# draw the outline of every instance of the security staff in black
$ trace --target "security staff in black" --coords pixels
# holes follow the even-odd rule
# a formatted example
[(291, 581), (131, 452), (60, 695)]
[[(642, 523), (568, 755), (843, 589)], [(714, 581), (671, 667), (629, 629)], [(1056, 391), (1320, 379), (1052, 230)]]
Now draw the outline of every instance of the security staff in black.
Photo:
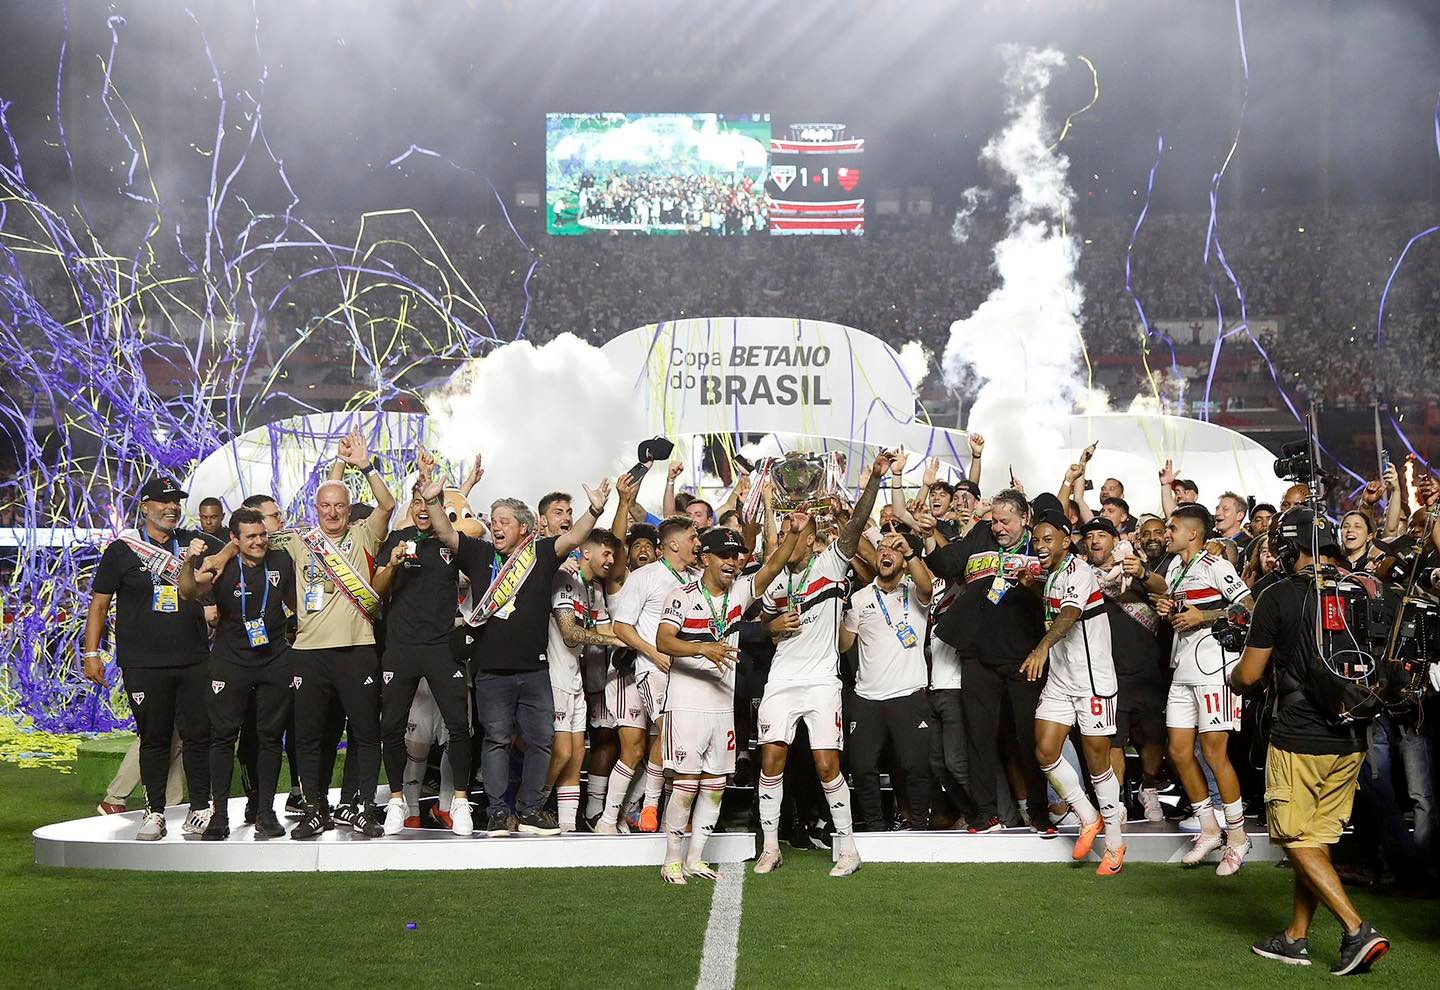
[(258, 750), (254, 796), (246, 803), (245, 822), (254, 825), (257, 840), (284, 836), (274, 808), (283, 736), (291, 710), (289, 635), (295, 604), (294, 569), (287, 552), (269, 549), (269, 535), (259, 511), (241, 507), (229, 519), (230, 544), (197, 565), (198, 555), (187, 557), (178, 582), (182, 597), (192, 599), (212, 592), (219, 615), (209, 663), (208, 705), (212, 736), (210, 756), (212, 815), (202, 839), (219, 841), (229, 837), (228, 802), (238, 734), (253, 702)]
[(178, 731), (184, 745), (183, 759), (191, 809), (183, 830), (198, 835), (209, 820), (209, 755), (210, 729), (205, 700), (206, 684), (204, 662), (208, 656), (206, 617), (201, 603), (181, 599), (176, 584), (182, 557), (194, 539), (216, 548), (220, 545), (197, 531), (178, 528), (185, 493), (168, 479), (154, 479), (142, 487), (140, 509), (143, 520), (139, 529), (124, 532), (106, 548), (96, 569), (84, 634), (82, 666), (86, 679), (104, 686), (106, 673), (99, 643), (113, 599), (116, 613), (112, 635), (114, 654), (140, 737), (140, 772), (149, 805), (136, 838), (153, 841), (165, 837), (165, 793), (173, 732)]
[(384, 824), (386, 835), (402, 832), (409, 810), (401, 789), (407, 758), (404, 736), (411, 707), (421, 678), (426, 681), (447, 728), (449, 739), (445, 752), (456, 787), (452, 796), (441, 795), (442, 806), (449, 810), (455, 834), (473, 835), (473, 822), (466, 786), (471, 774), (471, 745), (468, 684), (464, 664), (455, 658), (449, 642), (456, 624), (460, 570), (474, 581), (487, 582), (492, 559), (486, 556), (482, 541), (457, 532), (442, 504), (443, 485), (430, 479), (422, 457), (422, 475), (408, 507), (411, 525), (392, 533), (378, 552), (374, 586), (381, 599), (388, 597), (385, 644), (382, 660), (382, 756), (391, 791)]

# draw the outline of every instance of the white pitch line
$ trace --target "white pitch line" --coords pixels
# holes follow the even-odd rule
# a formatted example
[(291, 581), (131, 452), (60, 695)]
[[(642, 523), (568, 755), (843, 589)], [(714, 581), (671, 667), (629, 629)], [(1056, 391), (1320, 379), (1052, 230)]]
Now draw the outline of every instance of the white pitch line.
[(716, 883), (705, 936), (697, 985), (697, 990), (733, 990), (735, 985), (745, 866), (743, 862), (723, 865), (720, 880)]

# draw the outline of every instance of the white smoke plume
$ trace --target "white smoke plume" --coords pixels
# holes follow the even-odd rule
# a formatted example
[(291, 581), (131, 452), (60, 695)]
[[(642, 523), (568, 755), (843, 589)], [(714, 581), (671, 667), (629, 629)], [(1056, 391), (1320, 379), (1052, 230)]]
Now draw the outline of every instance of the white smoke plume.
[(969, 317), (953, 323), (942, 366), (947, 384), (956, 388), (970, 370), (982, 383), (966, 426), (987, 436), (985, 486), (989, 492), (1007, 480), (1003, 472), (1008, 464), (1032, 493), (1051, 488), (1058, 479), (1042, 476), (1041, 465), (1052, 471), (1055, 452), (1061, 445), (1061, 428), (1083, 386), (1078, 370), (1082, 292), (1076, 276), (1078, 241), (1061, 230), (1075, 196), (1067, 180), (1068, 158), (1050, 147), (1056, 134), (1048, 119), (1045, 91), (1054, 73), (1066, 63), (1057, 49), (1039, 50), (1008, 45), (1001, 48), (1005, 69), (1007, 123), (983, 148), (981, 157), (1005, 183), (1014, 185), (1007, 212), (1004, 236), (994, 248), (994, 266), (1001, 284)]
[(952, 236), (957, 243), (965, 243), (969, 239), (972, 218), (980, 205), (992, 200), (992, 191), (972, 186), (962, 192), (962, 206), (957, 212), (952, 225)]
[(567, 333), (537, 348), (526, 340), (508, 344), (469, 362), (440, 394), (427, 397), (429, 442), (451, 462), (468, 467), (477, 451), (483, 453), (484, 478), (472, 493), (471, 504), (487, 514), (492, 500), (502, 497), (522, 498), (533, 508), (542, 494), (558, 489), (570, 492), (577, 501), (576, 514), (584, 509), (583, 483), (593, 486), (603, 476), (613, 477), (633, 463), (636, 444), (644, 436), (645, 424), (633, 396), (633, 380), (612, 366), (601, 350)]
[(930, 354), (921, 342), (912, 340), (906, 342), (900, 349), (898, 354), (901, 367), (914, 393), (918, 395), (930, 369)]

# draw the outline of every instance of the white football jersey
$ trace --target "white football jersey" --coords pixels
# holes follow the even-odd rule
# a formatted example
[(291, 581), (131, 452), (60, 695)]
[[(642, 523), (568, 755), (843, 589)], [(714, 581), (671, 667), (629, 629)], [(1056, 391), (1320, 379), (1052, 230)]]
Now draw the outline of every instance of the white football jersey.
[(552, 606), (547, 652), (551, 681), (554, 688), (573, 694), (580, 694), (583, 689), (580, 662), (585, 649), (583, 645), (571, 647), (565, 643), (553, 612), (564, 611), (574, 614), (582, 629), (610, 622), (605, 591), (600, 581), (585, 582), (579, 577), (562, 570), (557, 572), (553, 583)]
[(1048, 660), (1048, 679), (1061, 694), (1071, 697), (1110, 697), (1118, 693), (1117, 680), (1113, 660), (1110, 623), (1096, 571), (1089, 563), (1072, 554), (1058, 571), (1046, 576), (1044, 589), (1047, 623), (1053, 622), (1065, 607), (1081, 609), (1081, 617), (1058, 643), (1050, 649)]
[[(679, 571), (679, 579), (662, 558), (631, 572), (627, 577), (616, 599), (611, 605), (612, 621), (633, 625), (642, 640), (653, 645), (661, 614), (677, 589), (698, 579), (699, 571), (692, 569)], [(642, 653), (636, 656), (635, 671), (637, 675), (655, 670), (654, 666)]]
[[(1172, 601), (1205, 610), (1220, 610), (1247, 597), (1249, 590), (1226, 559), (1207, 552), (1197, 555), (1188, 566), (1177, 555), (1171, 562), (1165, 577)], [(1227, 664), (1233, 665), (1238, 656), (1225, 654), (1207, 624), (1183, 633), (1176, 631), (1172, 648), (1173, 683), (1192, 685), (1223, 685), (1227, 675)]]
[(848, 561), (841, 557), (837, 543), (833, 542), (797, 572), (786, 569), (770, 583), (763, 596), (765, 612), (775, 615), (792, 607), (792, 597), (801, 617), (801, 632), (777, 642), (768, 683), (827, 683), (838, 678), (838, 635), (847, 587)]
[[(738, 647), (739, 624), (745, 610), (755, 599), (753, 576), (743, 576), (735, 579), (728, 592), (720, 596), (708, 595), (698, 580), (676, 590), (667, 599), (660, 622), (674, 626), (680, 639), (693, 642), (724, 642)], [(665, 711), (734, 712), (735, 670), (722, 671), (707, 659), (700, 657), (679, 657), (672, 660)]]

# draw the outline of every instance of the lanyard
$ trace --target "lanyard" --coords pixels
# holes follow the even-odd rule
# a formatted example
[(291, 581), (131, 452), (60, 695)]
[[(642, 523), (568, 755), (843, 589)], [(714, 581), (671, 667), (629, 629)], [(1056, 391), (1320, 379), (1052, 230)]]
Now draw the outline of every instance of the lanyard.
[[(180, 549), (178, 539), (172, 532), (169, 548), (172, 554), (178, 558), (180, 555)], [(150, 538), (148, 532), (142, 528), (142, 534), (145, 541), (155, 546), (164, 546), (164, 544)]]
[(678, 584), (683, 587), (687, 582), (683, 576), (663, 557), (661, 557), (661, 562), (664, 566), (675, 578)]
[[(891, 619), (882, 594), (878, 587), (873, 588), (877, 604), (888, 627), (894, 628), (894, 624)], [(901, 619), (902, 625), (908, 625), (908, 589), (909, 585), (902, 580), (900, 586), (902, 601), (902, 614)]]
[[(248, 620), (248, 593), (244, 576), (245, 566), (242, 558), (239, 562), (239, 587), (241, 602), (241, 615), (242, 623)], [(270, 583), (263, 559), (260, 565), (264, 587), (258, 619), (264, 619), (267, 608)]]
[(1011, 558), (1028, 554), (1030, 547), (1030, 537), (1028, 533), (1027, 535), (1024, 548), (1019, 550), (1007, 550), (1003, 548), (999, 548), (1000, 564), (999, 573), (1003, 578), (1005, 571), (1005, 567), (1007, 563)]
[[(787, 599), (792, 608), (798, 609), (800, 603), (796, 599), (796, 587), (793, 583), (793, 573), (787, 572)], [(799, 588), (802, 597), (808, 590), (809, 586), (808, 577), (818, 555), (812, 555), (801, 577)]]
[(713, 598), (705, 587), (703, 580), (698, 584), (705, 599), (711, 615), (710, 627), (712, 635), (717, 640), (724, 639), (729, 616), (728, 603), (729, 592), (727, 588), (722, 601), (721, 610), (717, 615), (715, 610)]
[(1047, 577), (1044, 588), (1044, 600), (1045, 620), (1047, 628), (1053, 620), (1055, 613), (1050, 603), (1051, 597), (1051, 589), (1055, 580), (1066, 568), (1072, 555), (1067, 553), (1057, 570)]
[(1203, 555), (1203, 550), (1194, 555), (1181, 571), (1170, 587), (1171, 596), (1173, 597), (1183, 582), (1196, 561)]

